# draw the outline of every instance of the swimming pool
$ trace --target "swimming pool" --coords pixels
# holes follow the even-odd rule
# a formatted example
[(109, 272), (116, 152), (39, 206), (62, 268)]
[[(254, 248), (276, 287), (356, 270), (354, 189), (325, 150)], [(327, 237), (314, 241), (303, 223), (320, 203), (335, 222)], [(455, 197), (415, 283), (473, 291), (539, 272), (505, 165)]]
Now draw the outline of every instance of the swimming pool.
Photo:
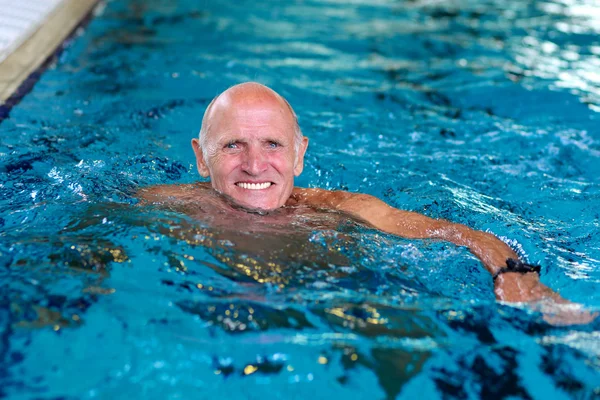
[(197, 134), (205, 107), (215, 94), (240, 81), (256, 80), (275, 88), (293, 104), (305, 134), (311, 138), (304, 172), (296, 184), (371, 193), (395, 206), (489, 230), (511, 242), (530, 262), (542, 264), (542, 281), (571, 300), (600, 311), (599, 172), (599, 7), (583, 2), (458, 1), (454, 2), (328, 1), (180, 2), (113, 0), (76, 37), (0, 125), (0, 361), (0, 393), (11, 398), (315, 398), (488, 398), (600, 398), (600, 321), (570, 328), (547, 325), (539, 313), (494, 302), (491, 278), (468, 251), (445, 243), (399, 239), (342, 220), (338, 230), (320, 229), (320, 221), (301, 221), (265, 234), (256, 219), (239, 231), (252, 245), (278, 238), (272, 252), (241, 251), (217, 230), (174, 211), (137, 206), (133, 194), (139, 186), (197, 181), (189, 140)]

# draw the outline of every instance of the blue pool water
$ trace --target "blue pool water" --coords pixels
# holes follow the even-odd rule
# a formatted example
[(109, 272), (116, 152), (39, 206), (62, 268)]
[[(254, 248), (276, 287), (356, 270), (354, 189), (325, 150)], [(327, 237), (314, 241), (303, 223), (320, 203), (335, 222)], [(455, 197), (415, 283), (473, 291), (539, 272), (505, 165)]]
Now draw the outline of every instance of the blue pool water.
[(495, 302), (490, 277), (468, 251), (446, 243), (407, 240), (380, 233), (331, 215), (266, 230), (260, 219), (249, 217), (235, 238), (177, 211), (136, 205), (135, 189), (153, 184), (194, 182), (198, 179), (189, 140), (197, 134), (205, 106), (217, 93), (240, 81), (255, 80), (273, 87), (293, 104), (305, 134), (311, 138), (305, 170), (297, 185), (370, 193), (397, 207), (491, 231), (505, 240), (531, 262), (542, 264), (542, 281), (566, 298), (593, 310), (600, 311), (600, 179), (600, 6), (591, 0), (507, 1), (272, 1), (113, 0), (105, 3), (84, 30), (71, 40), (33, 87), (0, 123), (0, 398), (186, 398), (516, 398), (531, 399), (600, 398), (600, 322), (565, 327), (549, 326), (538, 312)]

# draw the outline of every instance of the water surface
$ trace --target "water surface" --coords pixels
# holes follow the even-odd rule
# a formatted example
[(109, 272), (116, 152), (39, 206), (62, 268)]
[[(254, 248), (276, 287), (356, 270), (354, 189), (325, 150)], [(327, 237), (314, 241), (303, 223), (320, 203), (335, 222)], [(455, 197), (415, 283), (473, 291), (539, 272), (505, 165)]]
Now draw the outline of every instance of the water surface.
[[(574, 327), (549, 326), (539, 313), (494, 302), (491, 279), (468, 250), (440, 242), (407, 240), (380, 233), (335, 214), (298, 216), (283, 224), (268, 225), (260, 216), (248, 215), (236, 232), (172, 209), (138, 206), (134, 194), (140, 186), (197, 182), (190, 140), (198, 132), (204, 108), (217, 93), (240, 81), (255, 80), (270, 86), (290, 100), (310, 141), (304, 172), (297, 185), (370, 193), (397, 207), (489, 230), (511, 244), (525, 259), (542, 265), (542, 281), (565, 297), (599, 311), (600, 254), (599, 225), (600, 8), (593, 1), (295, 1), (160, 1), (114, 0), (107, 2), (0, 124), (0, 393), (10, 398), (157, 398), (343, 398), (598, 398), (600, 394), (600, 323)], [(224, 214), (218, 221), (235, 225), (237, 218)]]

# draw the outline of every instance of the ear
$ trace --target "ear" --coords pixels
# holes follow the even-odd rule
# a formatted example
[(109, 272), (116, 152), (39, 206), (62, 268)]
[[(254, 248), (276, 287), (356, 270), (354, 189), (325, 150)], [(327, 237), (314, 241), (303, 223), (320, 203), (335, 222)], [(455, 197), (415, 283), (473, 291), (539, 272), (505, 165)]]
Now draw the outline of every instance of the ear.
[(304, 164), (304, 157), (308, 146), (309, 140), (308, 138), (303, 136), (302, 141), (299, 147), (298, 153), (296, 156), (295, 164), (294, 169), (294, 174), (295, 176), (299, 176), (303, 170)]
[(198, 171), (201, 176), (205, 178), (209, 177), (209, 170), (207, 165), (204, 159), (203, 153), (198, 139), (194, 138), (191, 142), (196, 158), (196, 162)]

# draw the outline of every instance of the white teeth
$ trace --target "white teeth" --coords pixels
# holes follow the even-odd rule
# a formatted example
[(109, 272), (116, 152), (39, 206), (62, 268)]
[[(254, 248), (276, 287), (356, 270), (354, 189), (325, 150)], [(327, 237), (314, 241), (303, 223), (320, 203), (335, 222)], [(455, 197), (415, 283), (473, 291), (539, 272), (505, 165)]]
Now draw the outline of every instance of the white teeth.
[(271, 186), (272, 182), (256, 183), (248, 183), (240, 182), (236, 184), (236, 185), (242, 188), (252, 190), (258, 190), (265, 189)]

